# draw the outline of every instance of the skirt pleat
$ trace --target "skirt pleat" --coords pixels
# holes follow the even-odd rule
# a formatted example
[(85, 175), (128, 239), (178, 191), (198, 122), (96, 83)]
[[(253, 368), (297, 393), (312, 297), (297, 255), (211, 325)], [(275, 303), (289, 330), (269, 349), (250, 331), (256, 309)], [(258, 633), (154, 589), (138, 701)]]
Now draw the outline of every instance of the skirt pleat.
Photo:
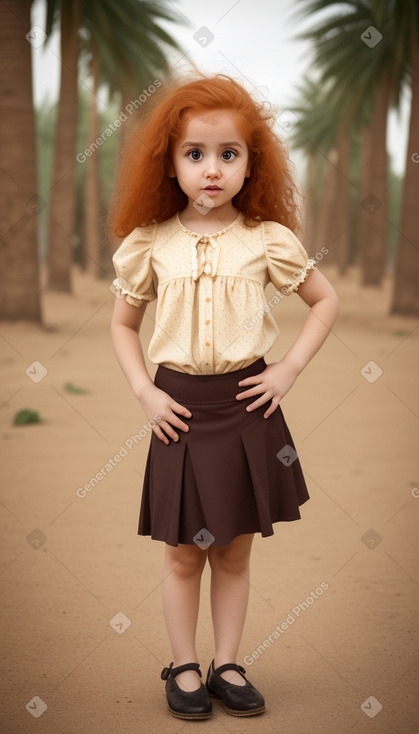
[(263, 416), (270, 402), (248, 413), (245, 407), (255, 401), (257, 396), (238, 401), (234, 396), (250, 388), (237, 385), (240, 380), (263, 371), (268, 364), (261, 358), (246, 368), (219, 375), (189, 375), (159, 365), (153, 383), (191, 411), (192, 418), (180, 418), (190, 426), (188, 433), (175, 428), (179, 436), (178, 443), (171, 440), (167, 446), (152, 431), (145, 469), (138, 529), (138, 535), (148, 535), (175, 547), (178, 543), (193, 544), (203, 531), (215, 546), (227, 545), (239, 534), (260, 532), (263, 537), (273, 535), (273, 523), (301, 519), (299, 506), (310, 499), (295, 445), (279, 405), (267, 420)]

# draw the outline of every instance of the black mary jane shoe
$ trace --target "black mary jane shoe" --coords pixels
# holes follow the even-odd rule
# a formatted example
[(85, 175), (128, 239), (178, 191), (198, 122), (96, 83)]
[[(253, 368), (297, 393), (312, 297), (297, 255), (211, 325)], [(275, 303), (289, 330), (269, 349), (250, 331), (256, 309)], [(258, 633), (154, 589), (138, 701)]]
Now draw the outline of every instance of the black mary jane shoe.
[(190, 692), (182, 690), (176, 682), (175, 678), (178, 674), (188, 670), (194, 670), (202, 677), (201, 671), (198, 663), (190, 663), (178, 666), (173, 669), (173, 661), (169, 667), (165, 667), (161, 673), (161, 679), (166, 680), (166, 694), (169, 712), (176, 718), (192, 720), (200, 720), (212, 717), (212, 704), (207, 691), (206, 687), (202, 682), (199, 689)]
[[(227, 712), (232, 715), (241, 717), (254, 715), (263, 713), (265, 710), (265, 702), (262, 695), (245, 677), (245, 669), (241, 666), (234, 663), (228, 663), (220, 666), (214, 670), (214, 660), (212, 660), (208, 670), (206, 685), (209, 695), (215, 698), (221, 699)], [(243, 686), (230, 683), (220, 676), (225, 670), (237, 670), (247, 683)]]

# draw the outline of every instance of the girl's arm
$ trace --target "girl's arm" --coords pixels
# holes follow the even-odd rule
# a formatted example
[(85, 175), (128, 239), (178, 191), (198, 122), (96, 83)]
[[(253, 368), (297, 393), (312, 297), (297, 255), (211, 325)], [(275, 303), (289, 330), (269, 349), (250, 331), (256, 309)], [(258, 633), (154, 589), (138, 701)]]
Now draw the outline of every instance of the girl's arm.
[(310, 311), (298, 337), (281, 361), (293, 365), (297, 377), (324, 343), (337, 317), (339, 309), (339, 300), (335, 290), (325, 276), (317, 270), (313, 270), (305, 281), (301, 284), (296, 292), (305, 303), (310, 307)]
[(317, 270), (313, 270), (308, 277), (298, 288), (297, 293), (311, 309), (296, 340), (280, 361), (269, 364), (261, 374), (246, 378), (238, 383), (239, 386), (255, 385), (254, 387), (236, 395), (236, 399), (248, 398), (261, 393), (260, 397), (247, 407), (248, 411), (254, 410), (268, 401), (272, 400), (271, 404), (262, 417), (268, 418), (277, 407), (280, 401), (293, 385), (298, 376), (324, 343), (337, 317), (339, 309), (339, 301), (336, 292), (324, 275)]
[[(178, 438), (175, 428), (185, 431), (189, 431), (189, 426), (180, 419), (178, 414), (187, 418), (192, 416), (190, 411), (156, 386), (150, 377), (145, 364), (141, 342), (139, 336), (139, 331), (146, 308), (147, 301), (139, 308), (126, 302), (125, 298), (116, 298), (111, 323), (111, 333), (114, 349), (119, 363), (135, 396), (139, 400), (156, 436), (165, 444), (169, 444), (168, 436), (177, 442)], [(156, 415), (159, 419), (156, 425)]]
[(116, 298), (111, 323), (111, 333), (114, 350), (121, 367), (135, 396), (139, 399), (143, 392), (153, 384), (145, 364), (143, 352), (139, 336), (139, 332), (147, 304), (146, 301), (140, 308), (130, 304), (123, 298)]

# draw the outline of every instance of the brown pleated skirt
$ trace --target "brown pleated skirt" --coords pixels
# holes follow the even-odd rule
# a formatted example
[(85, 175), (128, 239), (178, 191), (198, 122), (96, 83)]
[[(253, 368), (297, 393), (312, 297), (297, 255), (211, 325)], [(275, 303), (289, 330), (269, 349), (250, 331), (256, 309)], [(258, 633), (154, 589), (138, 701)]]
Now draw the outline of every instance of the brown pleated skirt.
[(266, 420), (263, 416), (271, 401), (248, 413), (245, 408), (259, 396), (238, 400), (234, 396), (253, 386), (238, 386), (240, 380), (263, 371), (268, 365), (262, 357), (247, 367), (223, 374), (195, 375), (184, 373), (159, 365), (153, 383), (190, 410), (192, 418), (179, 417), (190, 426), (188, 432), (175, 428), (180, 440), (164, 444), (152, 431), (146, 464), (141, 501), (138, 533), (174, 546), (180, 543), (191, 544), (206, 541), (220, 547), (227, 544), (240, 534), (260, 532), (263, 537), (273, 535), (273, 523), (301, 519), (299, 507), (310, 498), (295, 447), (280, 406)]

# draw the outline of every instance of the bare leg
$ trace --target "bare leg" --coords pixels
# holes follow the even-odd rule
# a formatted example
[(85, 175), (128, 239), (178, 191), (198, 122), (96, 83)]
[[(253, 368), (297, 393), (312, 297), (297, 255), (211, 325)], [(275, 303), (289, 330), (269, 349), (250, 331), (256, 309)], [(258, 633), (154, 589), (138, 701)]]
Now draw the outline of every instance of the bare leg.
[[(208, 558), (211, 568), (211, 607), (213, 622), (215, 646), (214, 664), (215, 668), (228, 662), (236, 662), (238, 650), (243, 631), (246, 615), (249, 595), (250, 563), (250, 553), (254, 534), (244, 534), (236, 537), (229, 545), (218, 547), (211, 546), (208, 550)], [(229, 670), (220, 675), (233, 684), (244, 685), (245, 682), (238, 672)]]
[[(195, 642), (199, 605), (200, 586), (202, 573), (208, 553), (195, 545), (180, 544), (176, 547), (166, 544), (162, 588), (162, 604), (168, 634), (173, 654), (173, 667), (192, 662), (199, 662), (196, 653)], [(186, 671), (176, 676), (176, 681), (183, 690), (193, 691), (199, 688), (201, 680), (195, 671)]]

